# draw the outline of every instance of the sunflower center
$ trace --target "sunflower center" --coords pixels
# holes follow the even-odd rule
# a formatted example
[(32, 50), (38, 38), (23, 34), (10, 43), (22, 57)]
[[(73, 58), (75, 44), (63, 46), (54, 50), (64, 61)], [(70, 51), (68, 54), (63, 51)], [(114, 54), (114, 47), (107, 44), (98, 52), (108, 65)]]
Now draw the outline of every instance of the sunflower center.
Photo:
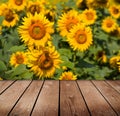
[(119, 13), (119, 9), (114, 8), (113, 11), (114, 14), (118, 14)]
[(75, 36), (76, 41), (80, 44), (84, 44), (87, 40), (87, 39), (86, 35), (84, 31), (81, 30), (77, 32)]
[(53, 60), (50, 58), (49, 53), (50, 52), (44, 51), (46, 52), (42, 55), (40, 57), (38, 61), (38, 64), (41, 69), (48, 70), (53, 66)]
[(15, 0), (15, 4), (19, 6), (22, 4), (23, 4), (23, 0)]
[(24, 59), (22, 55), (18, 55), (17, 54), (16, 59), (17, 64), (22, 64), (24, 61)]
[(112, 27), (113, 23), (114, 22), (110, 21), (108, 23), (107, 21), (107, 26), (108, 28)]
[(92, 20), (94, 15), (92, 14), (94, 13), (89, 12), (85, 14), (87, 15), (86, 16), (88, 20)]
[(13, 12), (11, 10), (7, 10), (5, 13), (5, 20), (9, 22), (11, 22), (14, 18)]
[(36, 40), (39, 40), (43, 38), (45, 34), (45, 30), (43, 25), (41, 24), (35, 23), (31, 25), (29, 29), (29, 33), (32, 38)]
[(40, 7), (37, 5), (31, 5), (29, 9), (30, 12), (32, 12), (30, 13), (34, 15), (36, 13), (34, 12), (40, 13)]

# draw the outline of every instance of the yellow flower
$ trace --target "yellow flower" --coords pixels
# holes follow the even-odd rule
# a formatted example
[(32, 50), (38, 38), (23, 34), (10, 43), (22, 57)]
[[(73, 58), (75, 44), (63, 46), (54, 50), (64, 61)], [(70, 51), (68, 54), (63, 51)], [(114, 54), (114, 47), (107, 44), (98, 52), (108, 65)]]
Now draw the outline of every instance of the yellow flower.
[(114, 68), (118, 68), (120, 61), (120, 56), (113, 56), (112, 59), (111, 57), (109, 62), (111, 67)]
[(30, 14), (26, 15), (28, 16), (24, 18), (23, 21), (23, 25), (21, 25), (18, 29), (18, 31), (21, 36), (22, 41), (24, 41), (24, 43), (31, 46), (31, 45), (40, 46), (38, 45), (44, 46), (49, 39), (51, 38), (50, 33), (51, 35), (54, 31), (53, 27), (53, 23), (49, 22), (50, 21), (46, 19), (43, 14), (37, 14), (37, 12), (34, 16)]
[(118, 19), (120, 16), (120, 6), (113, 5), (109, 7), (110, 14), (115, 18)]
[(29, 62), (28, 65), (31, 69), (31, 71), (32, 71), (37, 75), (35, 76), (39, 76), (39, 78), (45, 78), (43, 77), (50, 78), (54, 75), (56, 68), (60, 68), (59, 65), (61, 63), (60, 56), (56, 50), (55, 51), (55, 47), (45, 47), (47, 48), (35, 49), (28, 51), (27, 55), (28, 57)]
[(10, 3), (11, 8), (13, 8), (18, 11), (24, 10), (25, 6), (26, 6), (27, 0), (9, 0), (9, 5)]
[(0, 8), (1, 12), (1, 15), (5, 17), (2, 23), (3, 26), (11, 27), (15, 26), (15, 25), (19, 19), (18, 15), (15, 13), (13, 11), (10, 7), (10, 6), (6, 4), (2, 4), (0, 7), (2, 8)]
[(85, 24), (88, 25), (94, 24), (94, 22), (95, 22), (97, 18), (96, 11), (92, 9), (87, 9), (83, 11), (82, 15), (82, 19)]
[(0, 81), (3, 80), (0, 76)]
[(26, 64), (27, 62), (27, 58), (25, 53), (23, 52), (15, 52), (17, 53), (13, 53), (11, 56), (10, 60), (10, 64), (15, 67), (16, 67), (21, 64)]
[(74, 25), (75, 25), (81, 22), (81, 20), (77, 11), (73, 10), (72, 10), (67, 13), (62, 14), (62, 15), (58, 21), (58, 28), (60, 31), (60, 35), (65, 36), (67, 36), (70, 31)]
[(69, 71), (70, 72), (66, 72), (62, 73), (62, 74), (59, 79), (60, 80), (76, 80), (77, 79), (77, 75), (73, 75), (73, 73)]
[[(77, 0), (76, 2), (76, 6), (79, 8), (83, 7), (82, 6), (82, 4), (83, 0)], [(74, 1), (75, 1), (76, 0), (74, 0)]]
[(85, 25), (81, 25), (79, 24), (75, 26), (74, 26), (72, 30), (71, 28), (71, 31), (68, 35), (68, 41), (70, 45), (74, 50), (78, 50), (83, 51), (87, 50), (90, 45), (91, 45), (93, 40), (92, 37), (92, 32), (90, 27), (85, 27)]
[(109, 34), (113, 35), (111, 36), (115, 36), (119, 38), (117, 39), (120, 39), (120, 27), (117, 27), (116, 30), (115, 30)]
[(37, 1), (28, 1), (27, 12), (29, 12), (33, 15), (36, 13), (41, 13), (41, 11), (44, 15), (45, 10), (44, 6), (40, 1), (36, 0)]
[(107, 62), (107, 58), (105, 52), (103, 51), (98, 51), (96, 58), (100, 63), (106, 63)]
[(111, 17), (107, 17), (103, 20), (102, 25), (102, 29), (106, 32), (110, 33), (117, 29), (118, 25), (117, 26), (116, 20), (115, 20)]
[(63, 70), (67, 70), (67, 67), (66, 66), (62, 66), (62, 67)]
[(110, 5), (120, 5), (120, 0), (110, 0)]
[(86, 3), (89, 8), (101, 8), (108, 7), (109, 3), (110, 0), (86, 0)]

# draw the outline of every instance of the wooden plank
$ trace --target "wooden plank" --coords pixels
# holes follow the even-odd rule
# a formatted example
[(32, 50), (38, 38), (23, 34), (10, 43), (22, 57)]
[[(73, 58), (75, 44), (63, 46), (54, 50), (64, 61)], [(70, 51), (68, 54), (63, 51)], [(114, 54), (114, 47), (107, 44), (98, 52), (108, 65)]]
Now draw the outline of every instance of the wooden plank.
[(14, 81), (10, 81), (2, 80), (4, 81), (0, 81), (0, 95), (1, 95), (3, 91), (11, 85)]
[(109, 84), (116, 90), (120, 93), (120, 82), (119, 84), (120, 81), (116, 80), (117, 81), (108, 80), (110, 81), (105, 81)]
[(59, 93), (59, 81), (52, 81), (47, 80), (44, 84), (41, 92), (39, 96), (35, 106), (32, 113), (32, 116), (57, 116), (58, 114), (58, 109)]
[(109, 85), (105, 82), (103, 81), (92, 81), (101, 93), (110, 104), (115, 111), (116, 111), (117, 115), (120, 115), (120, 94), (116, 91)]
[(92, 116), (116, 116), (115, 112), (113, 110), (110, 106), (106, 101), (104, 98), (95, 87), (90, 81), (77, 81), (83, 95), (86, 102), (88, 106)]
[(0, 96), (0, 115), (2, 116), (6, 116), (10, 111), (15, 104), (16, 102), (19, 98), (26, 88), (30, 83), (32, 81), (18, 81), (16, 82), (2, 94)]
[(33, 81), (30, 86), (26, 91), (24, 94), (18, 102), (10, 114), (10, 116), (29, 116), (31, 112), (36, 99), (40, 89), (42, 85), (43, 81)]
[(60, 115), (63, 116), (87, 116), (89, 115), (88, 110), (85, 104), (81, 94), (80, 93), (79, 89), (75, 81), (61, 81), (60, 84)]

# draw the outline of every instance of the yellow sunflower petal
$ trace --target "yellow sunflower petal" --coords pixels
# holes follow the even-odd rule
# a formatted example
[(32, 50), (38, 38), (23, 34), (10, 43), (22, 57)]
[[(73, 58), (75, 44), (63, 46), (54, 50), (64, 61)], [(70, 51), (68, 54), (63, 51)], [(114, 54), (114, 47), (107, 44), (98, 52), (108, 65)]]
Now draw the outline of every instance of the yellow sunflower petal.
[(72, 30), (71, 28), (71, 31), (68, 35), (68, 41), (70, 45), (74, 50), (78, 50), (83, 51), (87, 50), (90, 45), (91, 45), (93, 40), (92, 37), (92, 32), (90, 27), (85, 27), (85, 25), (81, 25), (79, 24), (75, 26), (74, 26)]
[(66, 72), (62, 73), (62, 74), (59, 79), (60, 80), (76, 80), (77, 79), (77, 75), (73, 75), (73, 73), (69, 71), (70, 72)]
[(102, 28), (105, 32), (109, 33), (115, 31), (117, 29), (118, 25), (116, 22), (116, 20), (115, 20), (111, 17), (107, 17), (103, 20), (102, 24)]
[(13, 53), (11, 56), (10, 61), (9, 61), (11, 65), (15, 67), (19, 65), (20, 64), (27, 64), (27, 57), (25, 53), (23, 52), (15, 52), (17, 53)]
[(27, 3), (27, 0), (9, 0), (9, 5), (13, 8), (18, 11), (20, 11), (24, 9)]
[[(35, 50), (28, 51), (28, 65), (31, 69), (31, 71), (32, 71), (37, 75), (35, 76), (39, 76), (39, 78), (44, 78), (42, 77), (50, 78), (54, 75), (56, 67), (57, 68), (58, 68), (60, 63), (61, 63), (60, 56), (57, 51), (56, 51), (54, 47), (46, 47), (46, 48)], [(34, 56), (34, 60), (33, 58)], [(37, 55), (34, 55), (35, 54)]]
[(85, 24), (88, 25), (94, 24), (97, 18), (97, 15), (95, 10), (91, 9), (88, 9), (84, 10), (81, 16), (82, 16), (82, 19)]
[(77, 23), (81, 23), (81, 20), (77, 11), (73, 10), (72, 10), (67, 13), (62, 14), (62, 15), (58, 21), (58, 28), (60, 32), (60, 35), (65, 36), (67, 36), (70, 31), (74, 25), (79, 24)]
[(27, 17), (26, 16), (23, 20), (23, 25), (21, 25), (18, 29), (18, 31), (21, 36), (21, 40), (25, 42), (24, 43), (28, 45), (29, 46), (35, 45), (36, 46), (44, 46), (49, 39), (51, 39), (51, 35), (54, 31), (53, 27), (53, 23), (52, 23), (48, 20), (45, 18), (43, 14), (35, 14), (34, 16), (30, 14), (28, 14)]

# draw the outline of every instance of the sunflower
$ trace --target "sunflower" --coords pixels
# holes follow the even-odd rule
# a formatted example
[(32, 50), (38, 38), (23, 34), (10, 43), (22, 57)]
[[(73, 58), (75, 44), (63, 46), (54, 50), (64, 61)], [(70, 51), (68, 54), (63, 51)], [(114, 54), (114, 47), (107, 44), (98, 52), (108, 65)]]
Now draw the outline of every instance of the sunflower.
[(16, 67), (21, 64), (27, 64), (27, 58), (25, 53), (23, 52), (15, 52), (17, 53), (13, 53), (11, 56), (10, 60), (10, 64), (15, 67)]
[(66, 72), (62, 73), (62, 74), (59, 79), (60, 80), (76, 80), (77, 79), (77, 75), (74, 75), (72, 72), (68, 71), (70, 72)]
[(110, 0), (110, 5), (120, 5), (120, 0)]
[(76, 3), (76, 5), (79, 9), (80, 7), (81, 9), (82, 5), (83, 0), (77, 0)]
[(118, 25), (117, 26), (116, 20), (115, 20), (111, 17), (107, 17), (103, 20), (102, 25), (102, 29), (106, 32), (110, 33), (117, 29)]
[(109, 7), (109, 11), (112, 16), (117, 19), (120, 17), (120, 6), (113, 5)]
[(26, 6), (27, 0), (9, 0), (9, 3), (11, 7), (18, 11), (24, 10), (25, 6)]
[(35, 76), (39, 76), (39, 78), (43, 78), (45, 77), (50, 78), (54, 75), (56, 68), (59, 68), (59, 64), (61, 63), (60, 56), (56, 50), (55, 51), (55, 47), (45, 47), (47, 48), (43, 48), (37, 49), (29, 50), (27, 54), (28, 56), (29, 61), (27, 62), (29, 62), (28, 65), (31, 69), (31, 71), (32, 71), (37, 75)]
[(98, 61), (98, 62), (102, 63), (106, 63), (107, 62), (107, 58), (105, 52), (106, 51), (98, 51), (96, 58)]
[(1, 82), (3, 80), (1, 76), (0, 79)]
[(53, 23), (49, 22), (50, 21), (46, 19), (44, 15), (40, 13), (41, 14), (37, 14), (37, 12), (34, 16), (30, 14), (26, 15), (28, 16), (24, 18), (23, 21), (23, 25), (21, 25), (18, 29), (18, 31), (21, 36), (22, 41), (24, 41), (24, 43), (28, 45), (32, 45), (39, 46), (39, 45), (44, 46), (47, 41), (51, 38), (50, 33), (51, 35), (54, 31), (53, 27)]
[(120, 71), (120, 59), (118, 63), (117, 61), (118, 68), (119, 73)]
[(63, 13), (62, 16), (61, 15), (58, 21), (58, 30), (60, 30), (60, 35), (64, 36), (63, 37), (68, 35), (68, 34), (74, 25), (79, 24), (77, 23), (81, 23), (81, 20), (77, 11), (73, 10), (70, 11), (66, 13)]
[(82, 19), (85, 24), (88, 25), (94, 24), (94, 22), (95, 22), (97, 18), (96, 11), (92, 9), (87, 9), (83, 11), (82, 15)]
[(113, 68), (118, 68), (120, 65), (119, 66), (120, 62), (120, 56), (112, 56), (114, 57), (110, 58), (109, 63), (112, 69)]
[(40, 1), (36, 0), (37, 1), (32, 2), (34, 1), (28, 1), (27, 12), (29, 12), (33, 15), (36, 13), (41, 13), (41, 11), (44, 15), (45, 10), (44, 6)]
[(102, 8), (110, 6), (109, 5), (109, 1), (111, 0), (86, 0), (86, 5), (87, 3), (88, 8)]
[(2, 23), (3, 26), (11, 27), (15, 26), (17, 22), (19, 19), (18, 15), (15, 13), (13, 11), (10, 7), (10, 6), (6, 4), (2, 4), (0, 7), (2, 7), (0, 9), (1, 11), (1, 15), (4, 16), (4, 19)]
[(119, 38), (120, 38), (120, 27), (117, 27), (117, 29), (110, 33), (110, 35), (115, 36)]
[(91, 45), (93, 40), (92, 37), (92, 31), (90, 27), (85, 27), (85, 25), (83, 25), (77, 24), (79, 25), (75, 25), (68, 35), (68, 38), (67, 38), (70, 45), (74, 50), (78, 50), (83, 51), (87, 50), (90, 45)]

